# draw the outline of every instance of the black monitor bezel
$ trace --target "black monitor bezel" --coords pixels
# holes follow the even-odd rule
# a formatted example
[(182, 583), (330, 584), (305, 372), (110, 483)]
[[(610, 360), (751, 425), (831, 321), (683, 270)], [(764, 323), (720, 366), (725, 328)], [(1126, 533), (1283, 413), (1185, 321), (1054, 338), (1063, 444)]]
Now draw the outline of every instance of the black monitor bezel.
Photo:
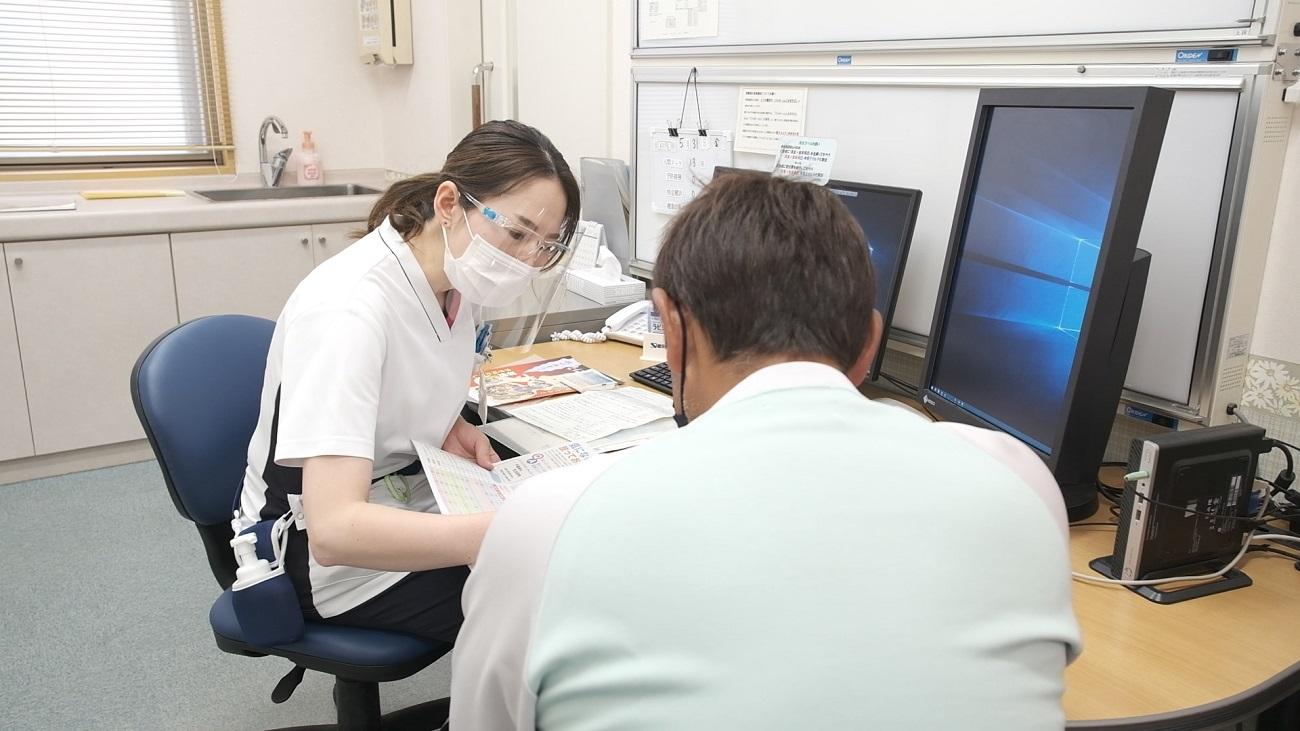
[[(1087, 471), (1086, 461), (1063, 446), (1076, 442), (1092, 446), (1096, 439), (1086, 437), (1088, 430), (1097, 431), (1097, 420), (1103, 417), (1096, 408), (1088, 408), (1079, 395), (1103, 391), (1114, 338), (1101, 337), (1116, 330), (1123, 307), (1138, 240), (1173, 96), (1172, 92), (1154, 87), (1100, 87), (1096, 88), (1015, 88), (982, 90), (977, 103), (973, 129), (936, 303), (924, 365), (920, 393), (923, 403), (943, 418), (1001, 431), (1006, 429), (951, 401), (935, 389), (934, 376), (951, 304), (952, 287), (970, 216), (975, 183), (979, 175), (992, 112), (999, 108), (1092, 108), (1131, 109), (1133, 114), (1101, 246), (1093, 287), (1080, 332), (1080, 342), (1065, 391), (1065, 415), (1045, 451), (1029, 442), (1020, 439), (1045, 461), (1059, 480), (1068, 479), (1061, 472)], [(1106, 417), (1105, 430), (1108, 434), (1114, 413)]]
[[(868, 375), (869, 380), (874, 381), (879, 379), (887, 342), (891, 331), (893, 315), (896, 309), (923, 193), (917, 189), (833, 179), (827, 182), (824, 187), (846, 189), (862, 192), (901, 196), (908, 199), (908, 206), (901, 238), (897, 262), (890, 282), (886, 284), (889, 295), (885, 311), (881, 312), (882, 320), (882, 331), (880, 341)], [(877, 289), (883, 284), (877, 279), (876, 283)]]

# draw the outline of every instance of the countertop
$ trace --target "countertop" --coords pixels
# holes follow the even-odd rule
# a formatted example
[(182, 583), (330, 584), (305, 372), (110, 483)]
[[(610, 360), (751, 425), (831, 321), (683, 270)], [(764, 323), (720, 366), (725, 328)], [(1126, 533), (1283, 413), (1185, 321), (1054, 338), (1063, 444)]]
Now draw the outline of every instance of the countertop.
[[(86, 200), (79, 195), (80, 190), (135, 190), (178, 189), (187, 191), (220, 188), (261, 188), (260, 176), (252, 173), (235, 176), (195, 176), (180, 178), (150, 178), (12, 183), (0, 184), (0, 209), (10, 202), (38, 198), (75, 200), (77, 210), (22, 213), (0, 213), (0, 243), (26, 241), (228, 229), (365, 220), (379, 195), (362, 195), (263, 201), (213, 202), (194, 196), (104, 200)], [(343, 171), (328, 175), (328, 185), (353, 183), (381, 190), (390, 185), (383, 170)]]

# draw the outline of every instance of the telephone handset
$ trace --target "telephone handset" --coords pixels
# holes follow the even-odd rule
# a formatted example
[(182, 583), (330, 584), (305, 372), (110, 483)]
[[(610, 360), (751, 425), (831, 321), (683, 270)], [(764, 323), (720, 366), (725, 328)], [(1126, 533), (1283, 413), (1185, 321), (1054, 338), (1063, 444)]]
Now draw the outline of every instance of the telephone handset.
[(608, 318), (602, 331), (610, 339), (640, 346), (644, 343), (645, 336), (649, 327), (648, 322), (650, 313), (653, 309), (653, 303), (647, 299), (626, 306)]

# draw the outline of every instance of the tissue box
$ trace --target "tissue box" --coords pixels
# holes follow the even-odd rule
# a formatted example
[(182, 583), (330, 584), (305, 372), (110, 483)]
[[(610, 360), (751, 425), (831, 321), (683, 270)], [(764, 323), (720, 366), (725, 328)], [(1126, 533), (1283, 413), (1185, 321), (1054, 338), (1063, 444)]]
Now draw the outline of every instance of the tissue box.
[(621, 274), (617, 283), (611, 281), (601, 269), (579, 269), (566, 272), (566, 286), (569, 291), (604, 305), (632, 303), (645, 299), (645, 283), (638, 279)]

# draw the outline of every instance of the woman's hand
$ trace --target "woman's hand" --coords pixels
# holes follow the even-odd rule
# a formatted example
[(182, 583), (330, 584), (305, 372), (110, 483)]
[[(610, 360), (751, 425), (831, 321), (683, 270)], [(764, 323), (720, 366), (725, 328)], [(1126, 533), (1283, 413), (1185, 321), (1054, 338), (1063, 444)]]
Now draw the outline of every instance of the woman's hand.
[(442, 450), (474, 461), (481, 467), (485, 469), (491, 469), (494, 463), (499, 462), (500, 458), (491, 447), (488, 437), (461, 417), (458, 416), (442, 446)]

